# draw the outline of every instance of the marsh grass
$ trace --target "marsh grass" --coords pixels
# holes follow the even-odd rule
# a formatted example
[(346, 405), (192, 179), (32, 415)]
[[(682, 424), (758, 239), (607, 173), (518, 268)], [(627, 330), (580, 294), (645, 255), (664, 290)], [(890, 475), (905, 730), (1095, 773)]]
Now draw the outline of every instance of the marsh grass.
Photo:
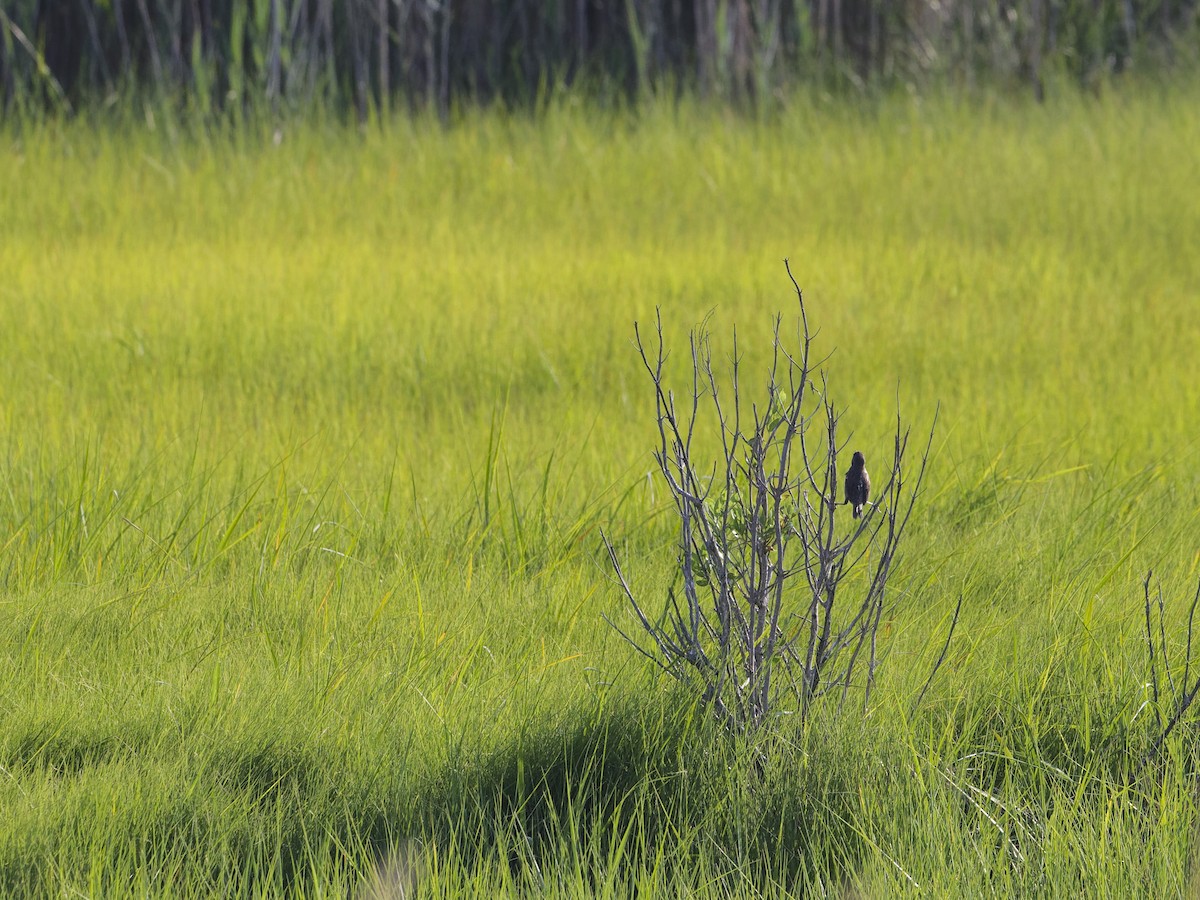
[[(48, 123), (4, 134), (0, 178), (0, 893), (317, 895), (529, 893), (547, 896), (877, 894), (1167, 895), (1187, 892), (1195, 829), (1195, 727), (1181, 726), (1152, 772), (1133, 779), (1130, 764), (1152, 739), (1139, 586), (1147, 568), (1160, 573), (1168, 596), (1186, 593), (1197, 568), (1196, 383), (1200, 118), (1193, 86), (1141, 87), (1033, 105), (996, 96), (889, 99), (851, 110), (801, 98), (777, 120), (751, 121), (684, 105), (604, 113), (562, 100), (537, 117), (471, 114), (449, 129), (421, 119), (355, 133), (315, 122), (261, 135), (193, 134)], [(651, 677), (599, 616), (624, 614), (599, 552), (598, 527), (612, 535), (646, 597), (666, 590), (673, 558), (665, 492), (651, 475), (652, 409), (628, 339), (661, 305), (673, 345), (712, 308), (715, 330), (736, 324), (748, 371), (764, 364), (773, 313), (790, 302), (782, 257), (792, 258), (866, 459), (884, 458), (898, 384), (906, 410), (943, 410), (926, 492), (895, 577), (904, 616), (884, 617), (881, 686), (866, 717), (821, 715), (771, 736), (762, 780), (747, 777), (763, 747), (731, 743), (666, 684)], [(960, 593), (965, 600), (956, 642), (915, 719), (909, 714)]]

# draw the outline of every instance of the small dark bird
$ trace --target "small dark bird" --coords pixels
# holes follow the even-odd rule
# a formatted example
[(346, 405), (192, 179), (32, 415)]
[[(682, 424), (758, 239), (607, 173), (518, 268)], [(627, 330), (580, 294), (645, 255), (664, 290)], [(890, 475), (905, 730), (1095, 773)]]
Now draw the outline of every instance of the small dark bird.
[(857, 451), (853, 455), (851, 465), (845, 476), (844, 486), (845, 502), (852, 505), (853, 519), (859, 519), (868, 500), (870, 489), (870, 481), (868, 473), (865, 467), (865, 458), (861, 452)]

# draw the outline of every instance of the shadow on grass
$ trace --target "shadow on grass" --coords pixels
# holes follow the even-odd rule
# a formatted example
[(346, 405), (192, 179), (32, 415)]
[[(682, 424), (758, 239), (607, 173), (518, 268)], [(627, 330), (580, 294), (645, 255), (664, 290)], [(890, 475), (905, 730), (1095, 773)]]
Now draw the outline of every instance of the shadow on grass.
[(446, 766), (408, 811), (410, 832), (468, 873), (506, 865), (513, 884), (537, 890), (549, 879), (598, 891), (600, 877), (628, 891), (637, 879), (687, 890), (731, 878), (776, 895), (814, 882), (832, 886), (844, 882), (861, 860), (865, 847), (854, 825), (858, 806), (853, 774), (856, 755), (822, 738), (806, 740), (804, 747), (778, 739), (755, 744), (730, 738), (696, 707), (668, 700), (657, 705), (632, 703), (600, 711), (575, 710), (553, 723), (518, 735), (505, 745), (475, 761)]
[(0, 896), (48, 895), (100, 890), (107, 895), (128, 894), (132, 876), (149, 878), (148, 889), (212, 895), (288, 892), (304, 883), (315, 862), (334, 872), (346, 868), (344, 859), (328, 852), (329, 838), (348, 831), (346, 818), (327, 829), (344, 772), (318, 751), (269, 740), (234, 742), (210, 754), (192, 755), (177, 745), (164, 746), (151, 730), (110, 723), (87, 726), (50, 723), (11, 738), (0, 759), (5, 771), (28, 796), (53, 798), (53, 805), (26, 819), (24, 830), (0, 829)]
[(78, 775), (87, 769), (137, 754), (147, 743), (150, 735), (132, 730), (117, 735), (110, 730), (81, 730), (77, 727), (54, 724), (46, 724), (14, 738), (4, 754), (3, 767), (12, 772), (38, 772), (61, 777)]
[[(815, 883), (837, 886), (853, 874), (866, 848), (854, 824), (858, 805), (854, 772), (863, 755), (848, 751), (836, 729), (793, 743), (775, 739), (769, 746), (730, 739), (701, 711), (670, 697), (574, 708), (536, 722), (515, 723), (510, 740), (496, 748), (462, 747), (430, 774), (419, 778), (404, 771), (402, 754), (383, 773), (329, 756), (327, 750), (252, 739), (229, 744), (182, 767), (177, 747), (130, 747), (129, 739), (62, 731), (12, 742), (7, 762), (26, 772), (52, 776), (53, 791), (78, 809), (95, 809), (99, 799), (112, 811), (104, 823), (73, 822), (68, 810), (45, 830), (39, 847), (8, 848), (0, 861), (0, 893), (53, 892), (84, 884), (121, 886), (132, 872), (160, 872), (159, 888), (226, 894), (312, 892), (327, 883), (369, 885), (414, 883), (434, 860), (442, 875), (467, 886), (499, 883), (533, 891), (553, 885), (628, 895), (647, 882), (684, 892), (726, 882), (776, 895)], [(54, 881), (47, 881), (46, 859), (56, 860)]]

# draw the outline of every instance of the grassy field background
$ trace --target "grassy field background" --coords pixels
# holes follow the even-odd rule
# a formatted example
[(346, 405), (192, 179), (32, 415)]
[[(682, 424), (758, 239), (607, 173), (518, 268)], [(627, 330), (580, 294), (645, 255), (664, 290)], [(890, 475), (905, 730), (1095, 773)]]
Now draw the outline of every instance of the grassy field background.
[[(560, 896), (835, 894), (1172, 896), (1189, 891), (1196, 818), (1196, 732), (1182, 727), (1152, 771), (1130, 775), (1152, 735), (1140, 582), (1150, 567), (1162, 576), (1177, 661), (1199, 565), (1200, 101), (1196, 87), (1142, 85), (1037, 104), (989, 95), (891, 98), (849, 107), (813, 97), (761, 122), (686, 104), (604, 113), (564, 98), (537, 116), (471, 112), (449, 128), (422, 119), (361, 132), (313, 122), (236, 135), (196, 133), (160, 118), (124, 128), (45, 123), (0, 137), (0, 893), (373, 896), (515, 893)], [(629, 340), (660, 309), (675, 347), (710, 309), (719, 341), (736, 325), (749, 372), (765, 362), (773, 313), (795, 314), (784, 256), (801, 282), (834, 390), (869, 464), (887, 458), (897, 395), (920, 431), (942, 405), (928, 483), (897, 572), (880, 686), (868, 715), (827, 713), (769, 739), (766, 771), (640, 661), (599, 617), (631, 620), (600, 553), (599, 528), (614, 535), (639, 590), (654, 598), (669, 583), (674, 526), (653, 467), (653, 398)], [(908, 716), (961, 594), (964, 614), (946, 665), (914, 718)]]

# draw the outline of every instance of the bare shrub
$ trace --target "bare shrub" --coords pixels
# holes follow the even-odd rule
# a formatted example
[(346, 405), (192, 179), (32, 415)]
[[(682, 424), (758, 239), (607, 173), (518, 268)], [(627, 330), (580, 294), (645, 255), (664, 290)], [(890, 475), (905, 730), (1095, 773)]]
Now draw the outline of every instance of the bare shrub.
[[(710, 336), (704, 324), (690, 334), (690, 384), (681, 396), (668, 386), (661, 314), (649, 343), (635, 324), (636, 346), (653, 386), (660, 442), (654, 456), (672, 497), (679, 525), (678, 570), (661, 616), (653, 619), (628, 583), (611, 540), (603, 537), (613, 569), (641, 627), (640, 639), (618, 629), (625, 639), (669, 675), (697, 688), (718, 718), (734, 731), (753, 730), (779, 714), (806, 718), (818, 698), (832, 695), (840, 708), (854, 688), (868, 704), (879, 666), (878, 632), (888, 600), (889, 579), (926, 470), (934, 425), (916, 466), (907, 466), (910, 430), (898, 412), (890, 467), (857, 520), (841, 515), (839, 457), (849, 444), (839, 431), (842, 414), (831, 398), (827, 377), (812, 357), (812, 339), (803, 294), (788, 267), (799, 308), (794, 342), (784, 338), (781, 316), (776, 316), (765, 398), (750, 401), (744, 388), (736, 332), (727, 380), (715, 371)], [(720, 444), (715, 458), (703, 458), (697, 437), (714, 428)]]

